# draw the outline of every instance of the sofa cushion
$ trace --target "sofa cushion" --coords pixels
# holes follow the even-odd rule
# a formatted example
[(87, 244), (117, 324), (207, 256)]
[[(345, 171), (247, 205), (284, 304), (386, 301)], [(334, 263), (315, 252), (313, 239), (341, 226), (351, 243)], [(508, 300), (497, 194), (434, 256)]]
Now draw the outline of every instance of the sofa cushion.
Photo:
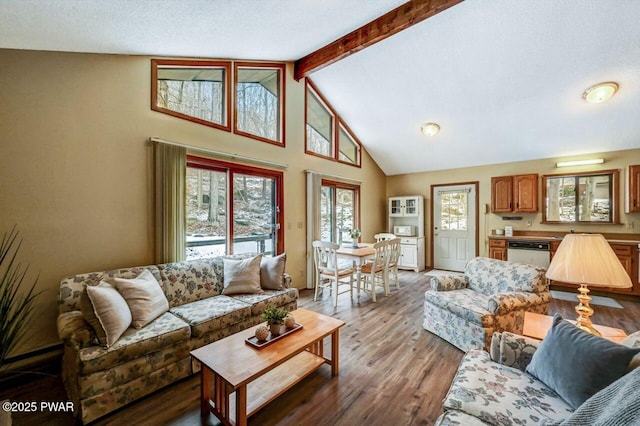
[(123, 296), (110, 284), (102, 280), (98, 285), (92, 286), (87, 286), (85, 290), (87, 297), (82, 297), (81, 302), (81, 308), (86, 320), (93, 328), (100, 343), (107, 348), (112, 346), (120, 337), (131, 324), (132, 318), (130, 310)]
[(632, 359), (640, 350), (627, 347), (583, 331), (566, 321), (556, 313), (551, 328), (534, 354), (532, 359), (526, 370), (556, 392), (575, 409), (590, 397), (624, 375), (628, 370), (628, 365)]
[(553, 391), (532, 376), (517, 369), (492, 362), (488, 353), (481, 350), (471, 350), (464, 356), (443, 404), (445, 410), (459, 410), (476, 417), (489, 424), (536, 424), (542, 420), (558, 420), (566, 417), (574, 410)]
[(93, 346), (79, 350), (79, 357), (81, 365), (81, 373), (86, 374), (110, 368), (116, 365), (139, 357), (149, 353), (154, 352), (178, 342), (188, 342), (190, 335), (189, 325), (169, 312), (162, 315), (140, 330), (129, 328), (114, 345), (109, 348), (103, 348), (99, 346)]
[(223, 261), (221, 257), (216, 258), (165, 264), (158, 265), (163, 284), (165, 289), (165, 293), (170, 307), (174, 307), (219, 295), (222, 291), (223, 287)]
[(541, 292), (546, 291), (547, 287), (545, 276), (545, 269), (530, 265), (521, 264), (482, 257), (476, 257), (468, 262), (465, 268), (465, 275), (468, 281), (468, 287), (482, 293), (489, 295), (497, 293), (514, 292)]
[(174, 314), (183, 320), (191, 326), (193, 337), (200, 337), (209, 332), (238, 323), (251, 315), (251, 308), (248, 304), (225, 295), (220, 295), (171, 308), (170, 312)]
[(278, 290), (284, 289), (284, 279), (283, 275), (286, 267), (286, 253), (273, 257), (262, 257), (260, 267), (260, 284), (263, 289)]
[(223, 259), (224, 269), (224, 287), (222, 294), (226, 295), (235, 294), (256, 294), (264, 292), (260, 285), (260, 267), (262, 254), (248, 259), (240, 260)]
[(115, 278), (111, 279), (111, 283), (124, 298), (131, 312), (132, 320), (132, 326), (137, 329), (140, 329), (169, 309), (168, 302), (162, 290), (161, 286), (149, 270), (145, 270), (139, 275), (133, 279)]
[(251, 314), (255, 316), (262, 314), (269, 304), (278, 307), (297, 301), (298, 295), (298, 290), (294, 288), (276, 291), (277, 290), (265, 290), (263, 294), (253, 294), (233, 295), (232, 297), (245, 303), (251, 306)]
[(488, 311), (488, 307), (489, 297), (479, 292), (469, 289), (461, 289), (453, 291), (435, 291), (429, 290), (425, 292), (425, 301), (447, 310), (464, 319), (473, 323), (480, 324), (484, 327), (492, 327), (494, 323), (494, 317), (492, 313)]

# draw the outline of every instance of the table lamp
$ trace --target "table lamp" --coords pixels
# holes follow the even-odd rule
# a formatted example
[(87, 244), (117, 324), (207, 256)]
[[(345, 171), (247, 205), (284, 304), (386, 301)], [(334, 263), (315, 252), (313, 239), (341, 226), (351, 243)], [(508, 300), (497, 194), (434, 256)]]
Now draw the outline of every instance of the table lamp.
[(623, 267), (613, 250), (603, 236), (599, 234), (567, 234), (563, 239), (556, 252), (547, 270), (546, 277), (552, 280), (580, 285), (578, 299), (580, 303), (575, 307), (578, 317), (576, 321), (576, 326), (585, 331), (599, 336), (600, 334), (592, 325), (590, 318), (594, 311), (588, 303), (593, 299), (588, 295), (589, 291), (588, 287), (631, 288), (632, 284), (629, 276)]

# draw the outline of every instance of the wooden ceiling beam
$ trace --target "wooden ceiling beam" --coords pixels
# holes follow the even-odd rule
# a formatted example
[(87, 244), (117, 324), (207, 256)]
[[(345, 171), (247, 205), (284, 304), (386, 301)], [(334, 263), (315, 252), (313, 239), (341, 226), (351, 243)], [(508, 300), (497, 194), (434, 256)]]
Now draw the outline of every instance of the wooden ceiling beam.
[(464, 0), (411, 0), (344, 36), (296, 61), (294, 67), (294, 79), (300, 80), (312, 72), (327, 66), (378, 42), (441, 12), (463, 1)]

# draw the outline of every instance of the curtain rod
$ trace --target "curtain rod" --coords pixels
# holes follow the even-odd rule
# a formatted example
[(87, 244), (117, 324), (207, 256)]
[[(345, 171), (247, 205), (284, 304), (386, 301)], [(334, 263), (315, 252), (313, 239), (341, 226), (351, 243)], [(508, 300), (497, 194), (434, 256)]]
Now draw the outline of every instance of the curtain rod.
[(306, 173), (308, 173), (320, 175), (326, 177), (332, 178), (339, 179), (348, 183), (350, 183), (348, 182), (360, 184), (365, 182), (364, 181), (356, 180), (356, 179), (339, 176), (317, 171), (311, 170), (305, 170)]
[(241, 155), (218, 151), (206, 148), (198, 147), (178, 142), (165, 140), (157, 137), (150, 137), (148, 141), (171, 145), (184, 147), (190, 150), (203, 152), (227, 158), (267, 165), (284, 169), (288, 168), (288, 164), (269, 161), (245, 156)]

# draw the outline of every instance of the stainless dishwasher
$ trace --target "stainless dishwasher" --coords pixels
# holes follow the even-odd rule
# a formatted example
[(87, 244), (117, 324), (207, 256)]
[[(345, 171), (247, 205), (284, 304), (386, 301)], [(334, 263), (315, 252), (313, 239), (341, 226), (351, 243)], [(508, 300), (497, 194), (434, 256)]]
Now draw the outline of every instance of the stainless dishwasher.
[(550, 262), (550, 243), (547, 241), (521, 240), (509, 240), (507, 246), (507, 260), (512, 262), (536, 265), (547, 269)]

